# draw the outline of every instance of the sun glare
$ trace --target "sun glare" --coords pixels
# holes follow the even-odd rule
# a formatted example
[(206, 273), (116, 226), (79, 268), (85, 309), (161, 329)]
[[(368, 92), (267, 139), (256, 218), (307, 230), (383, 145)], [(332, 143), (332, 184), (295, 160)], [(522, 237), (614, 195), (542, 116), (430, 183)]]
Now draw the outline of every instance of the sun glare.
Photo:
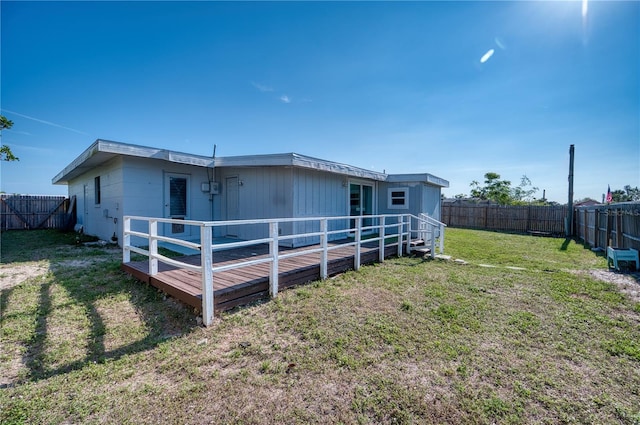
[(588, 8), (588, 0), (582, 0), (582, 18), (585, 19), (587, 18)]
[(494, 49), (490, 49), (481, 57), (480, 62), (483, 63), (484, 63), (491, 58), (494, 53)]

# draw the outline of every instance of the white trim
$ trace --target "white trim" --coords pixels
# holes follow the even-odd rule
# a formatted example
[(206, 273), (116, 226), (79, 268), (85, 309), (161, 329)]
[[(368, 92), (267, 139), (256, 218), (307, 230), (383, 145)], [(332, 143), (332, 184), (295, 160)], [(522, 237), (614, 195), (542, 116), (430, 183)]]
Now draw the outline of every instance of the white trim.
[(449, 188), (449, 182), (446, 180), (436, 176), (426, 173), (422, 173), (420, 174), (392, 174), (388, 175), (386, 181), (389, 183), (409, 183), (413, 182), (420, 183), (424, 183), (445, 188)]
[(79, 176), (85, 172), (119, 155), (162, 160), (174, 163), (184, 164), (205, 167), (214, 167), (214, 158), (168, 150), (98, 139), (88, 148), (52, 179), (52, 184), (68, 184), (69, 181)]
[[(356, 179), (349, 179), (347, 182), (347, 213), (351, 218), (360, 217), (366, 219), (377, 214), (378, 210), (378, 185), (375, 181)], [(361, 186), (359, 187), (367, 186), (371, 188), (371, 214), (363, 214), (362, 200), (362, 188), (360, 192), (360, 198), (359, 215), (351, 215), (351, 192), (350, 188), (351, 184)], [(364, 234), (372, 233), (374, 230), (367, 230)]]
[[(392, 188), (388, 188), (387, 205), (388, 209), (409, 209), (409, 187), (394, 187)], [(393, 192), (402, 192), (403, 194), (402, 198), (393, 196)], [(402, 199), (404, 203), (400, 204), (394, 204), (393, 201), (395, 199)]]
[[(172, 216), (170, 213), (171, 208), (170, 201), (170, 189), (169, 182), (171, 178), (184, 179), (186, 185), (185, 214), (180, 220), (186, 221), (190, 219), (191, 205), (191, 176), (187, 174), (164, 172), (164, 189), (163, 187), (164, 194), (163, 198), (164, 200), (164, 214), (165, 218), (174, 219), (178, 219), (178, 216)], [(175, 227), (180, 225), (183, 223), (173, 223), (165, 226), (165, 234), (172, 236), (190, 236), (190, 231), (189, 226), (183, 225), (183, 232), (174, 232)]]
[(325, 160), (294, 153), (287, 153), (283, 154), (270, 154), (239, 156), (221, 157), (215, 159), (215, 167), (252, 167), (275, 166), (296, 167), (328, 172), (345, 175), (352, 177), (382, 181), (387, 178), (386, 174), (353, 166), (332, 161)]

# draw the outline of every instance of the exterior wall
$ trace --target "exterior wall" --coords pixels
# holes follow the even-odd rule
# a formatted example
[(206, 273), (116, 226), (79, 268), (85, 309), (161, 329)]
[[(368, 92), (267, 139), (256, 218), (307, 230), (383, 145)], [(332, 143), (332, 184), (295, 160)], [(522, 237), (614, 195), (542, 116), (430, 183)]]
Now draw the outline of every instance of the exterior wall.
[[(348, 187), (343, 184), (348, 181), (347, 177), (332, 173), (293, 167), (228, 167), (216, 169), (216, 179), (220, 184), (220, 193), (214, 197), (215, 220), (279, 218), (333, 216), (341, 216), (348, 215)], [(219, 227), (214, 236), (219, 237), (229, 236), (245, 239), (268, 237), (268, 225), (246, 225), (225, 229)], [(237, 177), (238, 191), (238, 213), (236, 217), (230, 217), (227, 203), (228, 179)], [(312, 221), (284, 225), (280, 230), (281, 235), (296, 233), (319, 231), (319, 221)], [(294, 247), (318, 243), (319, 237), (312, 238), (297, 238), (293, 240), (282, 240), (281, 245)], [(344, 223), (331, 222), (330, 230), (344, 227), (348, 224), (345, 219)], [(337, 234), (331, 236), (332, 241), (347, 236)]]
[(422, 212), (439, 221), (441, 221), (441, 202), (442, 204), (441, 195), (441, 190), (439, 187), (428, 185), (424, 185), (422, 190), (423, 194), (423, 199)]
[[(390, 183), (386, 182), (379, 185), (379, 195), (378, 200), (379, 214), (412, 214), (417, 216), (421, 213), (426, 214), (435, 219), (440, 221), (441, 215), (441, 190), (439, 186), (434, 186), (419, 182), (412, 182)], [(392, 188), (408, 188), (408, 208), (395, 209), (389, 208), (388, 201), (388, 191)], [(388, 229), (387, 233), (394, 233), (393, 229)]]
[[(103, 240), (110, 241), (114, 233), (119, 241), (122, 231), (122, 201), (123, 185), (122, 158), (116, 158), (102, 165), (91, 170), (69, 183), (68, 188), (69, 196), (76, 196), (77, 202), (77, 224), (83, 226), (83, 233), (96, 236)], [(96, 203), (95, 179), (100, 176), (100, 203)]]
[[(133, 215), (155, 217), (167, 217), (168, 213), (165, 207), (168, 203), (168, 195), (166, 189), (165, 178), (167, 174), (177, 174), (187, 176), (189, 184), (187, 191), (187, 219), (198, 220), (213, 220), (210, 193), (201, 191), (201, 184), (208, 181), (207, 168), (143, 158), (126, 157), (123, 162), (124, 194), (122, 198), (122, 210), (125, 215)], [(199, 238), (199, 230), (190, 226), (185, 226), (185, 235), (173, 236), (183, 239), (194, 239)], [(169, 225), (165, 225), (158, 229), (161, 234), (171, 235)], [(147, 231), (147, 228), (139, 230)]]
[[(115, 231), (118, 243), (121, 242), (123, 215), (133, 215), (155, 217), (166, 217), (165, 206), (168, 202), (165, 189), (165, 174), (172, 173), (186, 175), (190, 180), (187, 194), (188, 206), (188, 218), (196, 220), (212, 220), (210, 197), (209, 192), (202, 192), (201, 183), (208, 181), (206, 168), (142, 158), (118, 157), (85, 173), (81, 176), (71, 181), (68, 186), (69, 196), (77, 195), (78, 224), (82, 225), (85, 233), (110, 241)], [(100, 175), (101, 191), (101, 204), (95, 204), (94, 178)], [(178, 237), (185, 239), (191, 239), (199, 237), (197, 230), (191, 229), (187, 225), (185, 234)], [(132, 230), (148, 231), (147, 226), (138, 228), (134, 226)], [(168, 228), (161, 227), (158, 232), (168, 234)]]
[[(238, 220), (293, 217), (292, 184), (292, 168), (284, 167), (228, 167), (216, 169), (216, 180), (219, 184), (219, 194), (214, 196), (214, 202), (215, 220)], [(260, 225), (230, 226), (226, 228), (217, 228), (214, 237), (229, 236), (245, 239), (263, 238), (268, 236), (268, 225), (262, 224)], [(233, 207), (227, 204), (230, 189), (237, 190), (238, 198), (237, 214), (232, 214)], [(228, 185), (234, 177), (238, 188), (229, 188)], [(282, 229), (282, 233), (284, 234), (291, 229)]]
[[(345, 216), (349, 214), (349, 201), (348, 180), (347, 176), (326, 172), (297, 168), (293, 172), (293, 217)], [(318, 221), (295, 223), (294, 227), (295, 233), (305, 233), (316, 232), (320, 230), (320, 225)], [(319, 237), (308, 237), (293, 239), (293, 246), (301, 246), (320, 243)], [(348, 220), (337, 221), (331, 220), (329, 224), (329, 231), (348, 227)], [(330, 235), (330, 240), (335, 240), (345, 238), (347, 233)]]

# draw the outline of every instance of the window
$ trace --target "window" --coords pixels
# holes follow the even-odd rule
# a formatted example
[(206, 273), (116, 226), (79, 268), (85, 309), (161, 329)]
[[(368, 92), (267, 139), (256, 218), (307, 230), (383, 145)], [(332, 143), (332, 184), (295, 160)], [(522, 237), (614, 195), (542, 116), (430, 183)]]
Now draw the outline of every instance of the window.
[(388, 191), (388, 209), (407, 209), (409, 205), (408, 204), (408, 188), (389, 188)]
[(94, 194), (95, 204), (98, 205), (101, 203), (101, 191), (100, 176), (98, 176), (94, 178)]

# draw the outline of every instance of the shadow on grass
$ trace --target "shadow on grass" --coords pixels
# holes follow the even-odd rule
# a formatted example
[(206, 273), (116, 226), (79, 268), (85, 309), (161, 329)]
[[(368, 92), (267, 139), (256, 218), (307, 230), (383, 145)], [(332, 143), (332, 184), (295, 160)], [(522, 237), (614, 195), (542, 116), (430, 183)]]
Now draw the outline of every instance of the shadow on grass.
[[(83, 258), (83, 252), (95, 252), (86, 248), (79, 248), (72, 258), (50, 265), (50, 273), (27, 282), (24, 288), (22, 284), (0, 291), (0, 310), (3, 324), (11, 324), (16, 336), (6, 336), (3, 343), (16, 344), (25, 348), (21, 363), (28, 369), (21, 377), (5, 379), (0, 387), (10, 387), (22, 381), (36, 381), (82, 369), (89, 365), (119, 359), (123, 357), (153, 349), (166, 340), (192, 332), (197, 326), (192, 313), (187, 307), (179, 303), (168, 301), (153, 288), (137, 281), (120, 270), (118, 260), (114, 260), (111, 253), (95, 261), (95, 253)], [(29, 293), (28, 285), (38, 285), (33, 292)], [(32, 243), (37, 244), (37, 234)], [(16, 303), (26, 303), (19, 307)]]
[(567, 250), (569, 245), (573, 242), (575, 242), (574, 239), (570, 238), (566, 237), (568, 238), (565, 238), (560, 248), (560, 251), (565, 251)]

